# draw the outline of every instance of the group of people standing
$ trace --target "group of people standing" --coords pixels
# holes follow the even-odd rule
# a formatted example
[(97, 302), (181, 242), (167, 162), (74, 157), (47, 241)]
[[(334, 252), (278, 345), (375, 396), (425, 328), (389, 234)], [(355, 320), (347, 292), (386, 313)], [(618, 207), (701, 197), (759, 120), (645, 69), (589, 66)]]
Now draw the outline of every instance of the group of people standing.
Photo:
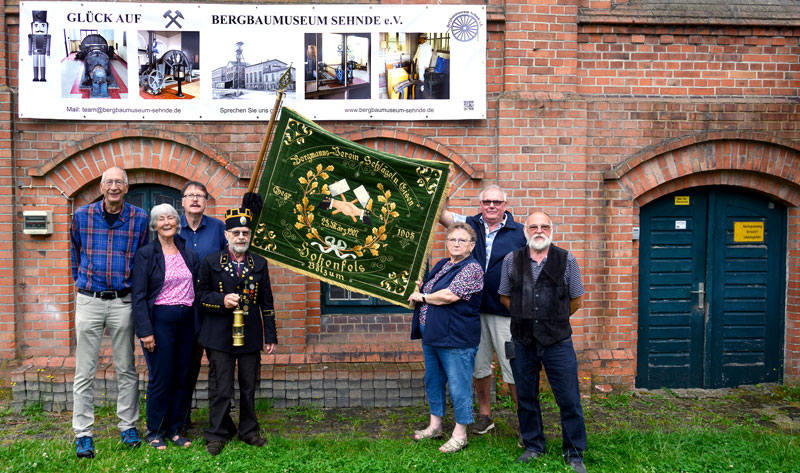
[[(129, 182), (125, 170), (114, 166), (103, 173), (100, 184), (102, 200), (77, 209), (71, 226), (72, 270), (78, 293), (76, 301), (76, 361), (73, 420), (77, 457), (93, 457), (94, 383), (103, 332), (109, 330), (118, 382), (117, 412), (122, 443), (134, 448), (143, 442), (136, 427), (139, 418), (138, 379), (134, 359), (134, 334), (140, 339), (149, 373), (146, 401), (147, 427), (144, 442), (161, 451), (170, 443), (183, 448), (193, 444), (185, 435), (190, 424), (191, 401), (204, 350), (209, 363), (209, 427), (205, 430), (206, 450), (216, 456), (235, 435), (248, 445), (264, 446), (255, 412), (255, 391), (259, 382), (260, 353), (273, 353), (277, 342), (273, 299), (266, 259), (249, 251), (253, 215), (247, 209), (228, 209), (224, 222), (204, 215), (209, 192), (202, 183), (191, 181), (182, 188), (183, 217), (169, 204), (156, 205), (149, 214), (124, 200)], [(492, 365), (495, 353), (516, 405), (520, 426), (520, 445), (526, 450), (516, 461), (525, 463), (544, 455), (545, 443), (538, 395), (540, 370), (543, 365), (561, 413), (563, 457), (577, 473), (586, 471), (583, 461), (586, 438), (569, 316), (581, 307), (584, 292), (579, 266), (573, 254), (552, 244), (555, 229), (549, 215), (534, 211), (522, 225), (506, 209), (506, 195), (498, 186), (490, 186), (480, 193), (480, 214), (467, 217), (443, 209), (439, 222), (445, 226), (448, 257), (436, 263), (408, 300), (415, 308), (411, 331), (411, 339), (421, 339), (426, 369), (425, 381), (431, 419), (426, 428), (413, 432), (415, 441), (442, 437), (448, 386), (455, 414), (455, 428), (440, 450), (451, 454), (468, 446), (467, 428), (480, 435), (493, 429), (490, 400)], [(238, 428), (230, 417), (237, 364), (240, 395)], [(241, 343), (233, 344), (233, 309), (242, 310), (244, 327)], [(477, 417), (472, 416), (473, 383), (480, 408)]]
[[(552, 244), (555, 229), (551, 218), (543, 212), (533, 212), (521, 225), (506, 209), (507, 199), (504, 191), (497, 186), (489, 186), (480, 193), (480, 214), (468, 217), (443, 209), (439, 222), (447, 228), (446, 246), (449, 257), (436, 263), (408, 300), (415, 308), (411, 332), (411, 339), (421, 339), (425, 364), (425, 382), (430, 414), (428, 427), (414, 432), (414, 441), (442, 437), (447, 385), (455, 416), (455, 425), (449, 440), (438, 449), (445, 453), (457, 452), (468, 445), (467, 428), (471, 424), (473, 434), (485, 434), (495, 427), (491, 414), (492, 362), (495, 354), (515, 404), (520, 427), (519, 445), (525, 449), (516, 462), (527, 463), (545, 454), (545, 441), (539, 397), (540, 370), (544, 367), (560, 412), (564, 460), (578, 473), (587, 472), (582, 458), (586, 445), (586, 433), (580, 397), (576, 356), (572, 343), (569, 317), (582, 306), (584, 292), (579, 265), (571, 253)], [(473, 383), (478, 401), (478, 416), (473, 418)]]
[[(255, 413), (255, 390), (259, 382), (261, 350), (272, 354), (277, 342), (273, 301), (266, 259), (248, 251), (253, 217), (248, 209), (229, 209), (224, 222), (204, 215), (209, 194), (202, 183), (191, 181), (182, 188), (183, 217), (169, 203), (154, 206), (149, 216), (141, 209), (123, 200), (128, 190), (128, 174), (117, 166), (104, 171), (100, 181), (101, 200), (77, 209), (71, 225), (72, 271), (77, 290), (76, 309), (76, 369), (73, 387), (73, 426), (77, 457), (95, 457), (92, 429), (94, 422), (94, 383), (103, 332), (109, 330), (118, 385), (117, 412), (123, 445), (138, 447), (143, 441), (136, 427), (139, 417), (138, 377), (134, 357), (134, 334), (140, 339), (148, 369), (146, 443), (159, 450), (167, 449), (167, 441), (179, 447), (192, 446), (186, 435), (190, 423), (191, 401), (204, 350), (209, 361), (209, 428), (205, 430), (206, 448), (214, 456), (235, 436), (249, 445), (264, 446)], [(234, 347), (232, 309), (243, 310), (243, 345)], [(234, 392), (234, 376), (237, 363), (240, 394), (238, 429), (230, 415)]]

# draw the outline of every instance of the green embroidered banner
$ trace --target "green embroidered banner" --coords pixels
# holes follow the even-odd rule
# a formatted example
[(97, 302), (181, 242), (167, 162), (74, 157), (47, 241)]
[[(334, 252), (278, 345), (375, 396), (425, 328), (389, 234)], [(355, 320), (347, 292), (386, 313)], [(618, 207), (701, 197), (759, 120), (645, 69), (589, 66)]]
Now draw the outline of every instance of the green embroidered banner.
[(377, 151), (344, 139), (327, 131), (293, 111), (283, 107), (258, 190), (264, 198), (264, 206), (256, 227), (252, 244), (253, 250), (279, 265), (329, 283), (404, 306), (415, 287), (415, 280), (421, 278), (430, 247), (432, 230), (436, 224), (447, 193), (449, 165), (445, 163), (406, 158)]

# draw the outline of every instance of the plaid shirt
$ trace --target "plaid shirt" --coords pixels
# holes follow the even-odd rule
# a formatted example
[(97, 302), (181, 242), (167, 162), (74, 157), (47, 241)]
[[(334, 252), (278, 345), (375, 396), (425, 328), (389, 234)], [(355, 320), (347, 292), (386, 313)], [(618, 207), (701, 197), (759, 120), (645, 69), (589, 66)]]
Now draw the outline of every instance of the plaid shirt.
[(71, 228), (72, 258), (72, 275), (78, 289), (93, 291), (115, 290), (119, 291), (131, 287), (131, 271), (136, 250), (148, 242), (148, 219), (146, 213), (140, 208), (126, 202), (117, 221), (110, 228), (104, 217), (102, 200), (79, 208), (74, 215)]

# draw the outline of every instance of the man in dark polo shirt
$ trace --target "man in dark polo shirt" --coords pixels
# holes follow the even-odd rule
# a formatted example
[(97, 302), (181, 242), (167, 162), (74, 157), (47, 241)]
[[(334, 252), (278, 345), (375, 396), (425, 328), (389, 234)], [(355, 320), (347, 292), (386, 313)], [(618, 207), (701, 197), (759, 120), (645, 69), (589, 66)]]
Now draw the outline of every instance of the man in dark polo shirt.
[[(198, 255), (200, 261), (210, 254), (219, 252), (227, 247), (227, 241), (225, 237), (225, 224), (218, 219), (204, 215), (207, 205), (209, 194), (205, 185), (196, 181), (190, 181), (182, 188), (182, 205), (185, 213), (181, 216), (181, 231), (179, 236), (185, 240), (187, 247), (193, 249)], [(185, 435), (191, 423), (191, 415), (192, 399), (199, 374), (204, 350), (203, 346), (195, 339), (193, 355), (188, 369), (186, 398), (184, 404), (188, 407), (181, 432)], [(195, 319), (195, 332), (200, 333), (199, 317)]]

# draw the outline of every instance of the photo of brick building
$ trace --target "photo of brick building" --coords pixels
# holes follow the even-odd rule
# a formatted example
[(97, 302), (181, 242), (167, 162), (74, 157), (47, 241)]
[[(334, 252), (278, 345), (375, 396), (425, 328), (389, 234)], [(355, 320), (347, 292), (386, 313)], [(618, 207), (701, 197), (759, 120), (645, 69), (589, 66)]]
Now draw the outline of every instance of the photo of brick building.
[[(574, 253), (580, 261), (586, 292), (583, 308), (571, 319), (583, 393), (667, 386), (707, 388), (800, 380), (800, 37), (800, 5), (796, 1), (688, 0), (487, 0), (486, 120), (321, 122), (322, 126), (348, 139), (393, 154), (452, 163), (449, 209), (468, 215), (477, 213), (477, 195), (486, 185), (497, 184), (507, 190), (509, 211), (519, 220), (536, 208), (553, 216), (556, 243)], [(209, 213), (218, 217), (241, 200), (260, 148), (267, 122), (126, 122), (34, 120), (17, 116), (18, 46), (29, 27), (13, 2), (2, 5), (0, 117), (0, 361), (18, 404), (47, 390), (51, 408), (69, 408), (73, 370), (75, 289), (71, 278), (69, 228), (73, 210), (100, 197), (99, 180), (104, 168), (123, 165), (131, 179), (127, 201), (145, 207), (180, 199), (180, 189), (189, 179), (203, 182), (210, 190)], [(409, 339), (410, 312), (334, 288), (276, 266), (271, 271), (276, 302), (278, 347), (276, 355), (263, 355), (261, 395), (277, 399), (275, 405), (376, 406), (413, 404), (424, 398), (421, 346)], [(51, 211), (54, 231), (46, 236), (23, 233), (23, 220), (28, 211)], [(110, 346), (98, 373), (108, 393), (115, 388)], [(444, 257), (444, 231), (438, 226), (432, 259)], [(48, 389), (41, 385), (42, 372), (53, 377)]]

